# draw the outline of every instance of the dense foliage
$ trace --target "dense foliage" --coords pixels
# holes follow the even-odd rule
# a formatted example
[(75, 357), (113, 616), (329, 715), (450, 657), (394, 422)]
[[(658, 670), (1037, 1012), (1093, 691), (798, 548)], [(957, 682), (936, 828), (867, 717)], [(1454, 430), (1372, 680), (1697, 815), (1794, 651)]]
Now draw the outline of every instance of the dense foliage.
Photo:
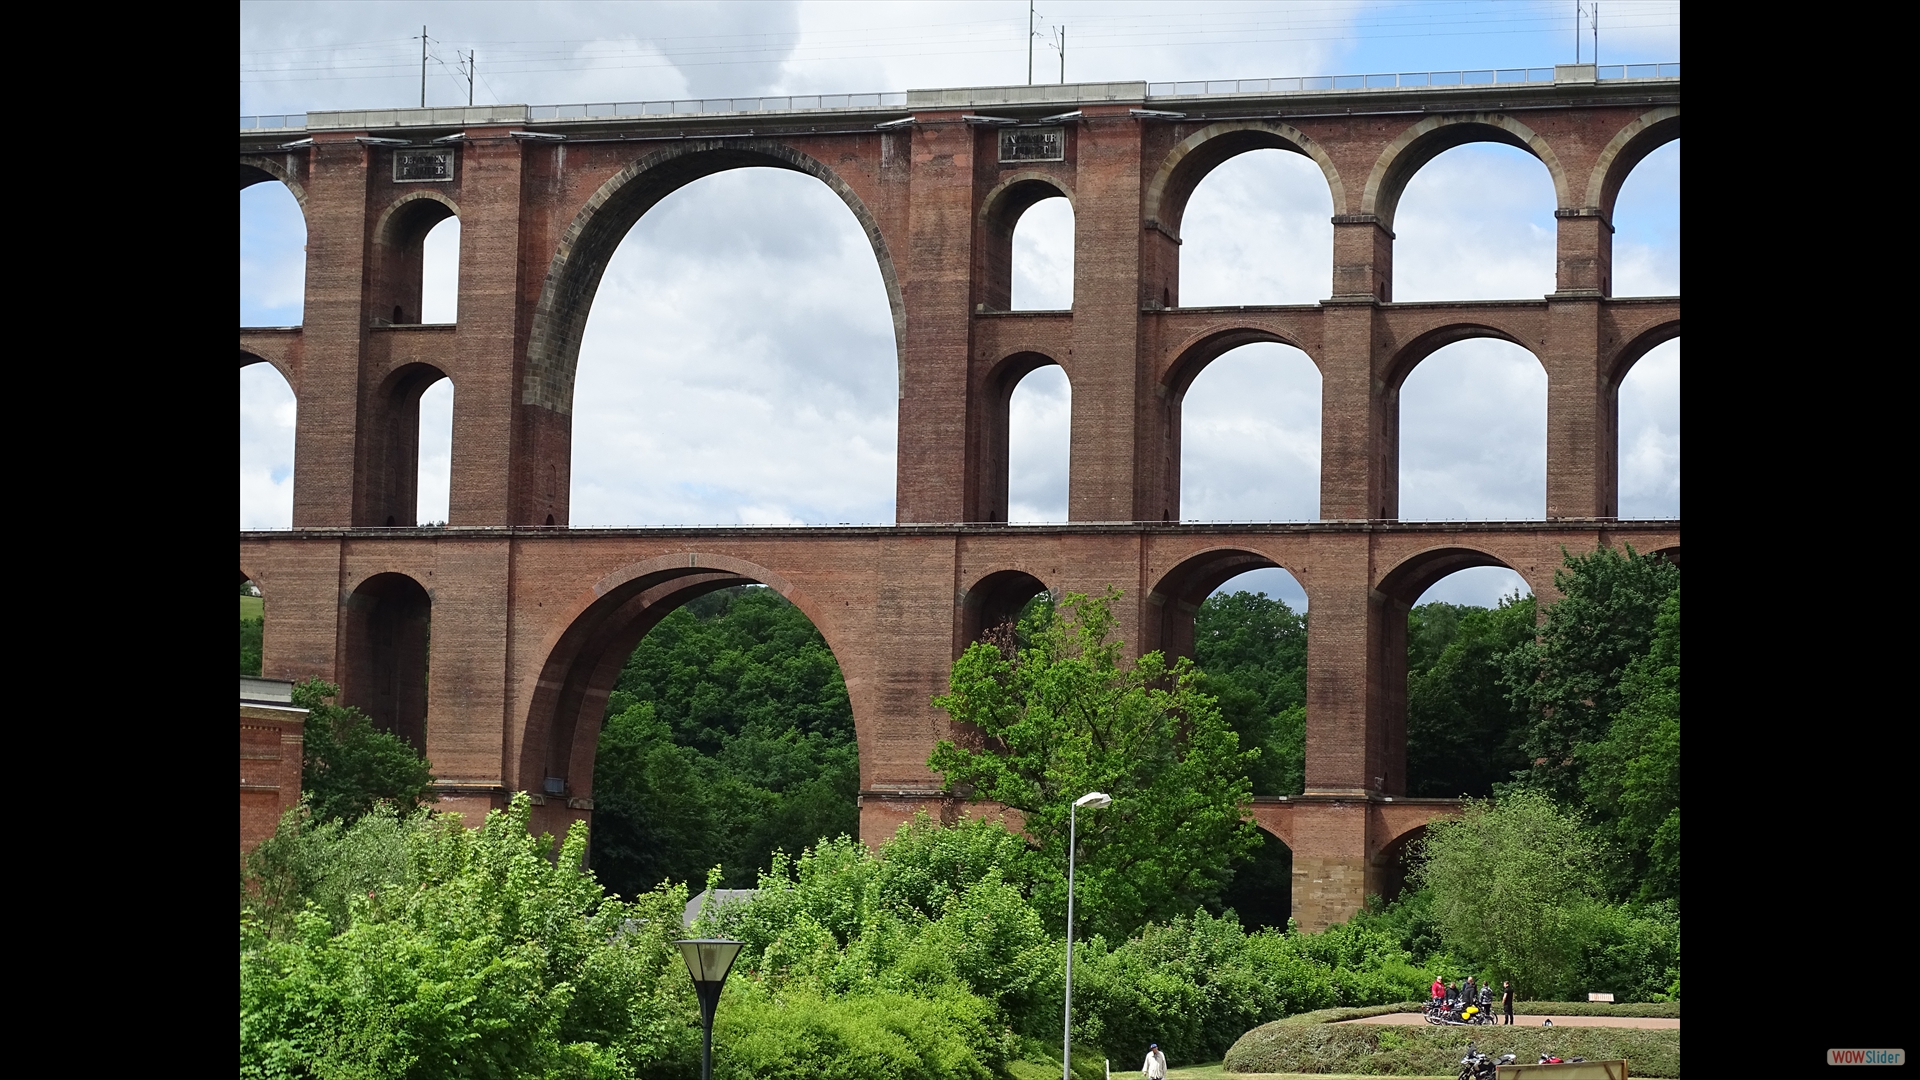
[(240, 1074), (244, 1077), (613, 1077), (665, 1065), (683, 1076), (697, 1069), (696, 1011), (680, 959), (666, 943), (680, 934), (684, 889), (664, 889), (625, 903), (609, 897), (578, 867), (585, 853), (586, 831), (576, 826), (554, 862), (551, 838), (529, 834), (530, 805), (522, 794), (508, 812), (491, 814), (481, 829), (469, 830), (454, 816), (369, 816), (351, 826), (311, 823), (290, 813), (268, 857), (252, 861), (254, 889), (242, 895), (240, 964)]
[(1307, 616), (1262, 593), (1217, 593), (1203, 601), (1195, 618), (1195, 666), (1204, 673), (1201, 687), (1215, 698), (1221, 715), (1238, 735), (1242, 746), (1260, 748), (1261, 754), (1249, 770), (1254, 795), (1299, 795), (1304, 789)]
[(1408, 794), (1419, 797), (1484, 797), (1528, 764), (1522, 744), (1527, 716), (1509, 701), (1506, 687), (1501, 682), (1503, 657), (1517, 647), (1532, 640), (1536, 632), (1534, 599), (1516, 596), (1502, 599), (1494, 609), (1439, 603), (1423, 604), (1409, 612), (1407, 699), (1407, 748)]
[[(850, 1080), (980, 1080), (1032, 1071), (1019, 1063), (1057, 1061), (1064, 950), (1033, 903), (1040, 856), (996, 821), (941, 827), (922, 815), (876, 852), (845, 837), (773, 861), (750, 902), (708, 906), (683, 930), (684, 887), (664, 886), (628, 902), (607, 893), (581, 864), (587, 837), (577, 825), (554, 859), (552, 838), (529, 836), (526, 796), (471, 831), (452, 816), (369, 815), (350, 825), (293, 813), (250, 860), (241, 905), (241, 1075), (254, 1077), (627, 1076), (685, 1080), (697, 1074), (698, 1014), (673, 938), (727, 933), (745, 942), (715, 1021), (715, 1075), (734, 1079), (832, 1075)], [(1092, 937), (1076, 956), (1076, 1038), (1083, 1047), (1127, 1058), (1157, 1040), (1177, 1062), (1217, 1056), (1247, 1027), (1297, 1010), (1406, 999), (1428, 979), (1384, 932), (1347, 926), (1319, 935), (1243, 932), (1235, 922), (1196, 912), (1122, 942)], [(1099, 1076), (1099, 1057), (1076, 1058), (1076, 1075)]]
[(713, 865), (723, 865), (728, 886), (747, 886), (778, 850), (796, 852), (821, 837), (857, 832), (858, 758), (846, 688), (830, 649), (806, 616), (771, 588), (742, 587), (709, 594), (673, 612), (643, 638), (624, 666), (610, 698), (595, 768), (595, 831), (590, 858), (597, 873), (615, 891), (637, 895), (664, 880), (699, 882)]
[[(1065, 868), (1071, 803), (1082, 794), (1099, 791), (1112, 795), (1112, 806), (1080, 814), (1077, 897), (1083, 927), (1120, 936), (1151, 920), (1164, 920), (1218, 898), (1235, 862), (1258, 848), (1257, 831), (1242, 819), (1251, 796), (1247, 770), (1259, 759), (1259, 749), (1243, 750), (1187, 658), (1170, 663), (1156, 651), (1127, 662), (1116, 638), (1111, 592), (1102, 598), (1071, 594), (1022, 635), (1032, 644), (1021, 648), (1007, 635), (974, 644), (954, 663), (949, 692), (934, 699), (964, 731), (978, 733), (973, 746), (941, 740), (927, 762), (956, 793), (1013, 808), (1023, 814), (1023, 830), (1047, 867)], [(1065, 876), (1054, 872), (1039, 884), (1036, 898), (1056, 926), (1064, 919)]]
[(316, 818), (353, 821), (382, 805), (405, 813), (431, 800), (432, 775), (430, 765), (401, 738), (376, 729), (366, 714), (354, 707), (334, 704), (339, 687), (319, 680), (309, 680), (293, 686), (293, 705), (309, 710), (304, 725), (302, 789), (310, 811)]
[[(984, 1014), (949, 1005), (950, 1016), (971, 1026), (968, 1040), (1006, 1059), (1058, 1038), (1065, 951), (1033, 902), (1034, 889), (1053, 876), (1045, 857), (999, 823), (976, 820), (942, 828), (923, 816), (906, 824), (877, 854), (847, 838), (824, 843), (795, 860), (777, 857), (752, 902), (708, 911), (695, 930), (729, 934), (747, 942), (737, 966), (760, 987), (786, 997), (799, 990), (819, 998), (898, 994), (956, 1003), (966, 994), (990, 1006)], [(1264, 931), (1248, 935), (1237, 922), (1198, 911), (1145, 927), (1131, 940), (1094, 936), (1077, 946), (1075, 966), (1075, 1041), (1127, 1058), (1157, 1040), (1176, 1061), (1217, 1057), (1250, 1025), (1305, 1009), (1404, 1000), (1430, 980), (1386, 932), (1341, 926), (1320, 935)]]
[[(1519, 993), (1546, 998), (1608, 990), (1624, 1000), (1662, 1000), (1679, 996), (1679, 569), (1660, 557), (1606, 549), (1567, 559), (1555, 580), (1564, 598), (1548, 609), (1536, 635), (1518, 620), (1522, 602), (1463, 616), (1429, 673), (1446, 672), (1446, 655), (1473, 641), (1470, 624), (1479, 622), (1482, 638), (1506, 635), (1511, 645), (1482, 648), (1484, 658), (1472, 664), (1482, 715), (1495, 710), (1486, 695), (1486, 672), (1496, 668), (1508, 702), (1526, 763), (1495, 789), (1496, 801), (1473, 804), (1463, 819), (1430, 826), (1411, 880), (1425, 887), (1359, 920), (1396, 936), (1414, 957), (1444, 972), (1473, 971), (1515, 981)], [(1419, 681), (1410, 678), (1410, 693), (1419, 701)]]

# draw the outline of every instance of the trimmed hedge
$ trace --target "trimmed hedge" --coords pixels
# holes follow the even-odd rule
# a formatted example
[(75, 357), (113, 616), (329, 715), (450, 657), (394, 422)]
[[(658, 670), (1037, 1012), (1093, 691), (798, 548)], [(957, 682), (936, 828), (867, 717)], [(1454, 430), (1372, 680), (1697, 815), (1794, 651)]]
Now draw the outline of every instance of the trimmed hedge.
[(1470, 1040), (1492, 1056), (1513, 1052), (1518, 1063), (1531, 1064), (1547, 1049), (1565, 1057), (1581, 1056), (1589, 1060), (1628, 1059), (1635, 1077), (1679, 1078), (1680, 1036), (1678, 1029), (1489, 1027), (1472, 1031), (1428, 1026), (1300, 1023), (1294, 1018), (1263, 1025), (1248, 1032), (1227, 1052), (1222, 1069), (1229, 1073), (1353, 1073), (1396, 1076), (1428, 1076), (1455, 1072)]
[(1515, 1001), (1515, 1013), (1549, 1016), (1570, 1016), (1660, 1018), (1680, 1019), (1680, 1005), (1679, 1001), (1624, 1003)]

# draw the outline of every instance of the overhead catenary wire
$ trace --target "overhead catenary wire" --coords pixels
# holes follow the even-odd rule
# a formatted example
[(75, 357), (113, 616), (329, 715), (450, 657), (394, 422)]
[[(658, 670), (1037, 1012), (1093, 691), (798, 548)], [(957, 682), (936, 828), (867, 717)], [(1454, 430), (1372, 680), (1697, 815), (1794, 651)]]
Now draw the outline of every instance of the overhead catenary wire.
[[(837, 29), (776, 34), (659, 36), (620, 44), (569, 39), (488, 43), (493, 73), (526, 74), (591, 67), (630, 70), (820, 63), (874, 56), (903, 59), (927, 55), (987, 55), (1005, 52), (1004, 22), (942, 24), (965, 32), (940, 35), (940, 49), (928, 52), (899, 50), (933, 43), (928, 32), (937, 26)], [(1241, 12), (1199, 27), (1157, 26), (1155, 17), (1090, 17), (1080, 20), (1076, 49), (1100, 51), (1135, 47), (1141, 37), (1172, 46), (1201, 46), (1229, 39), (1237, 42), (1314, 41), (1351, 36), (1369, 27), (1410, 32), (1366, 34), (1378, 38), (1536, 33), (1567, 24), (1567, 15), (1541, 15), (1528, 8), (1512, 14), (1500, 7), (1468, 18), (1450, 14), (1444, 21), (1419, 14), (1330, 19), (1294, 16), (1282, 21), (1247, 17)], [(279, 50), (249, 50), (242, 61), (243, 81), (253, 83), (386, 78), (404, 63), (393, 57), (338, 55), (371, 46), (358, 44)], [(1647, 28), (1677, 25), (1677, 14), (1646, 13), (1621, 26)], [(288, 54), (328, 52), (333, 55), (303, 59)], [(1322, 7), (1307, 12), (1347, 11)]]

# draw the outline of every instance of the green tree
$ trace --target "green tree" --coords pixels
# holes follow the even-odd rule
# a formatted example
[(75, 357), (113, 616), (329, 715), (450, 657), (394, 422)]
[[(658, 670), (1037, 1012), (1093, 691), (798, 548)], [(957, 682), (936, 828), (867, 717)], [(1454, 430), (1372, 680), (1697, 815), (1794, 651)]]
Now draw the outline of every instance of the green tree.
[(262, 674), (263, 618), (240, 618), (240, 675), (258, 677)]
[(1528, 715), (1512, 704), (1501, 681), (1503, 655), (1532, 640), (1536, 632), (1534, 599), (1515, 594), (1492, 609), (1444, 604), (1425, 604), (1410, 613), (1407, 742), (1409, 794), (1421, 797), (1490, 796), (1494, 784), (1508, 781), (1527, 765), (1523, 743)]
[(623, 667), (610, 698), (595, 767), (596, 828), (591, 864), (608, 886), (624, 894), (641, 894), (662, 880), (697, 881), (716, 863), (725, 866), (724, 885), (749, 887), (777, 850), (796, 852), (825, 836), (857, 833), (858, 753), (845, 683), (827, 643), (803, 613), (770, 588), (747, 586), (710, 593), (672, 612), (640, 642)]
[(431, 786), (434, 780), (429, 763), (400, 738), (374, 728), (366, 714), (356, 708), (332, 703), (339, 693), (338, 686), (318, 680), (307, 680), (293, 686), (293, 704), (305, 709), (302, 788), (313, 815), (321, 820), (336, 819), (351, 822), (383, 805), (404, 813), (432, 801)]
[(1007, 636), (970, 646), (953, 667), (949, 692), (933, 701), (980, 741), (965, 748), (943, 739), (928, 760), (953, 792), (1019, 809), (1031, 842), (1058, 876), (1039, 887), (1039, 905), (1059, 926), (1064, 913), (1064, 879), (1070, 803), (1085, 792), (1102, 791), (1113, 796), (1113, 805), (1080, 822), (1083, 854), (1078, 861), (1077, 897), (1088, 932), (1124, 933), (1151, 919), (1165, 918), (1217, 899), (1235, 861), (1249, 856), (1260, 843), (1253, 827), (1241, 819), (1251, 797), (1249, 770), (1259, 759), (1258, 749), (1242, 750), (1188, 658), (1169, 664), (1158, 651), (1125, 663), (1111, 610), (1117, 589), (1100, 598), (1067, 595), (1058, 614), (1027, 632), (1031, 647), (1016, 650)]
[(1470, 801), (1460, 819), (1436, 822), (1428, 828), (1410, 881), (1431, 891), (1432, 917), (1449, 949), (1470, 963), (1484, 966), (1498, 979), (1513, 979), (1518, 992), (1546, 1000), (1571, 991), (1582, 960), (1578, 928), (1592, 906), (1599, 881), (1599, 849), (1578, 818), (1538, 791), (1509, 792), (1498, 804)]
[(1634, 892), (1643, 900), (1678, 899), (1680, 894), (1680, 593), (1677, 586), (1661, 608), (1649, 652), (1630, 663), (1620, 682), (1619, 695), (1623, 702), (1604, 738), (1577, 748), (1584, 798), (1601, 815), (1627, 859), (1618, 893)]
[(1204, 675), (1201, 688), (1216, 699), (1220, 714), (1239, 736), (1242, 746), (1261, 749), (1260, 759), (1249, 770), (1255, 795), (1298, 795), (1304, 791), (1304, 744), (1306, 677), (1307, 615), (1293, 611), (1285, 602), (1260, 593), (1240, 592), (1214, 594), (1202, 602), (1195, 621), (1195, 662)]
[(1625, 703), (1619, 687), (1629, 664), (1648, 651), (1662, 604), (1678, 587), (1680, 569), (1660, 555), (1639, 555), (1628, 546), (1622, 551), (1606, 547), (1585, 555), (1568, 554), (1554, 581), (1563, 598), (1550, 606), (1536, 641), (1525, 642), (1509, 652), (1503, 661), (1504, 679), (1514, 704), (1527, 712), (1530, 724), (1524, 747), (1531, 763), (1525, 783), (1571, 803), (1582, 789), (1578, 746), (1604, 739), (1611, 721)]

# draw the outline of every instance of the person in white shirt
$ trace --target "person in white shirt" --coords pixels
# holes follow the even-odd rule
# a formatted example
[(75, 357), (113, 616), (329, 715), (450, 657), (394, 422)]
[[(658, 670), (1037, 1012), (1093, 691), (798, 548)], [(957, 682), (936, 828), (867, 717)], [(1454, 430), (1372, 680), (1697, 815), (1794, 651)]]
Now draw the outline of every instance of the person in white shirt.
[(1155, 1043), (1150, 1045), (1142, 1070), (1143, 1075), (1150, 1080), (1165, 1080), (1167, 1067), (1166, 1058)]

